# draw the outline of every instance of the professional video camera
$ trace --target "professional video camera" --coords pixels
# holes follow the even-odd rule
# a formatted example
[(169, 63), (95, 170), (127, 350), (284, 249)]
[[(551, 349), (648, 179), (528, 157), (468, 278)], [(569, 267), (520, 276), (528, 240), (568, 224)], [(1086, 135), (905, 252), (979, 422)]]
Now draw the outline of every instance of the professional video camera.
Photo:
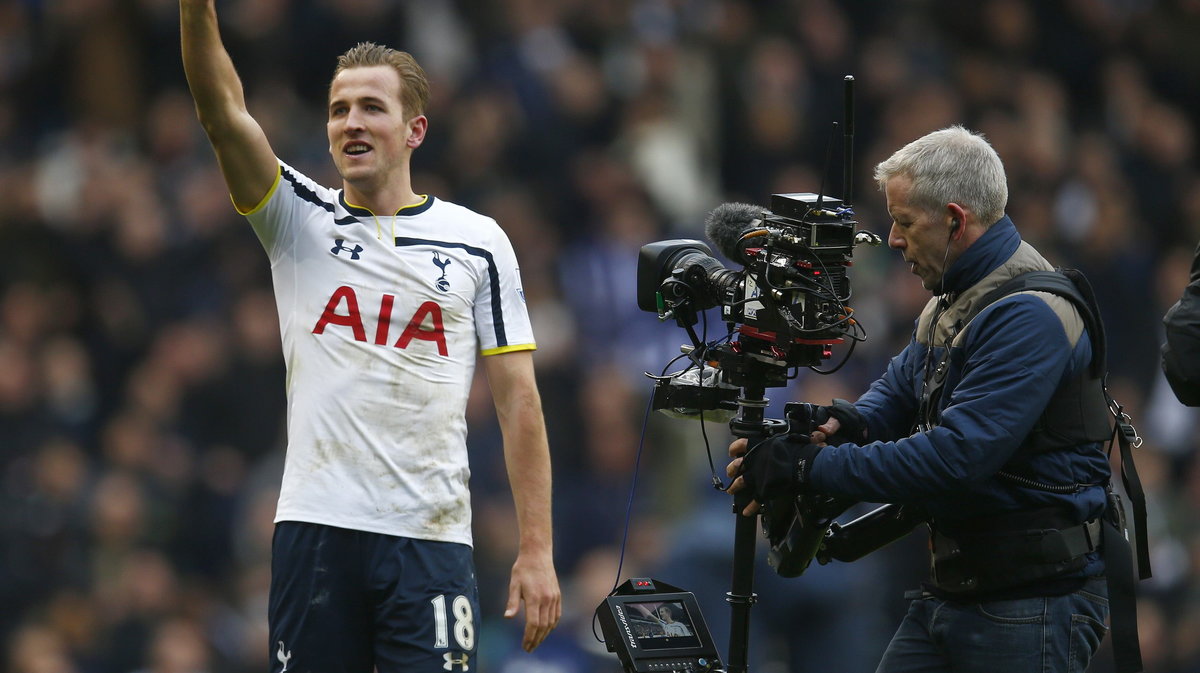
[[(706, 221), (706, 234), (726, 257), (745, 266), (740, 272), (726, 268), (703, 242), (685, 239), (653, 242), (640, 249), (636, 295), (640, 309), (656, 312), (664, 319), (672, 318), (689, 332), (698, 320), (697, 311), (720, 306), (724, 322), (735, 325), (741, 340), (706, 348), (693, 337), (693, 345), (723, 373), (720, 383), (730, 386), (758, 383), (757, 375), (765, 375), (764, 386), (785, 386), (789, 369), (804, 366), (813, 367), (832, 355), (832, 345), (861, 339), (862, 331), (849, 309), (850, 288), (846, 272), (856, 243), (880, 243), (877, 235), (857, 230), (852, 209), (838, 199), (811, 193), (772, 194), (770, 211), (742, 203), (723, 204), (711, 212)], [(700, 401), (696, 409), (719, 408), (711, 402)], [(748, 367), (748, 361), (760, 362), (767, 367)], [(660, 387), (675, 383), (660, 379)]]

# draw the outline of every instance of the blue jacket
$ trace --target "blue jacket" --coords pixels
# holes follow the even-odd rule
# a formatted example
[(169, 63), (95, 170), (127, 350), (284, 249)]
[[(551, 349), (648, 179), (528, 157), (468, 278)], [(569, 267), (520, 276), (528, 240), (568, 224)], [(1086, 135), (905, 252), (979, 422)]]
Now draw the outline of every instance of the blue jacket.
[[(855, 404), (868, 422), (867, 443), (825, 447), (815, 458), (809, 478), (815, 491), (871, 502), (920, 504), (938, 524), (952, 530), (956, 522), (1054, 506), (1081, 522), (1101, 516), (1111, 470), (1100, 442), (1025, 457), (1018, 451), (1060, 382), (1084, 372), (1091, 360), (1091, 345), (1079, 315), (1067, 299), (1046, 293), (1026, 292), (1007, 296), (985, 308), (966, 326), (955, 326), (977, 300), (1009, 278), (1027, 271), (1054, 268), (1022, 239), (1007, 215), (993, 225), (947, 269), (944, 285), (949, 306), (938, 307), (938, 296), (931, 300), (918, 320), (912, 340)], [(949, 340), (951, 349), (935, 425), (926, 431), (915, 431), (927, 357), (936, 367)], [(1013, 485), (994, 476), (1017, 456), (1022, 472), (1046, 484), (1092, 484), (1077, 494), (1057, 494)], [(1096, 572), (1095, 560), (1087, 570)]]

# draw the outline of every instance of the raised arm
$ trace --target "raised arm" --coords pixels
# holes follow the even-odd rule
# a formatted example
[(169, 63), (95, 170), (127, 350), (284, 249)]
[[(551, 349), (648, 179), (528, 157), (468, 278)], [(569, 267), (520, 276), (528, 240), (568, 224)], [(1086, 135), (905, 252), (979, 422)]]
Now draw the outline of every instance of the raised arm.
[(557, 624), (561, 615), (561, 595), (553, 563), (551, 516), (551, 476), (548, 444), (540, 400), (535, 381), (531, 351), (518, 351), (483, 357), (502, 432), (506, 465), (517, 514), (519, 533), (519, 551), (513, 567), (505, 616), (511, 618), (517, 613), (520, 602), (525, 602), (526, 620), (523, 647), (528, 652), (537, 647)]
[(200, 121), (215, 151), (219, 165), (235, 205), (243, 213), (256, 207), (269, 192), (278, 174), (278, 162), (263, 130), (248, 112), (241, 83), (231, 59), (222, 44), (213, 0), (180, 0), (181, 47), (184, 69)]

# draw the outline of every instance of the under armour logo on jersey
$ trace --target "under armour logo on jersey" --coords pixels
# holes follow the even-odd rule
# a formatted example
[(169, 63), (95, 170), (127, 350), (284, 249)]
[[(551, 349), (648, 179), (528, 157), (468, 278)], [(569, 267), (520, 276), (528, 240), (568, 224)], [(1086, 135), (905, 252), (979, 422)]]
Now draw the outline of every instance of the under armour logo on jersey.
[(363, 250), (362, 245), (354, 244), (353, 248), (344, 245), (344, 239), (339, 238), (335, 240), (335, 245), (331, 248), (331, 252), (335, 255), (339, 255), (341, 251), (349, 252), (351, 261), (360, 259), (360, 254)]
[(276, 658), (284, 665), (280, 673), (285, 673), (288, 669), (288, 663), (292, 657), (292, 653), (289, 649), (285, 654), (285, 647), (283, 641), (278, 641), (278, 649), (276, 653)]
[(468, 663), (469, 655), (466, 653), (460, 653), (457, 657), (448, 652), (443, 655), (445, 662), (442, 668), (446, 671), (453, 671), (456, 665), (461, 666), (460, 670), (465, 672), (469, 670)]
[(446, 269), (452, 262), (451, 258), (442, 259), (435, 250), (433, 253), (433, 264), (441, 269), (441, 275), (435, 282), (437, 289), (442, 292), (446, 292), (450, 289), (450, 284), (446, 277)]

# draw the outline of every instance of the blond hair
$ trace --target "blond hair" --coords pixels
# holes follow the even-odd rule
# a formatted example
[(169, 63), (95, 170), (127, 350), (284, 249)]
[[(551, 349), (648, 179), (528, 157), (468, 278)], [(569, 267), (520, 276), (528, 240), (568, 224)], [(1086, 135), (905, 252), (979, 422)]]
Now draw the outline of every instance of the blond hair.
[(425, 72), (411, 54), (370, 42), (361, 42), (337, 58), (337, 63), (333, 76), (334, 80), (343, 71), (352, 68), (378, 66), (390, 66), (396, 71), (401, 81), (400, 98), (406, 120), (424, 113), (430, 97), (429, 83)]

